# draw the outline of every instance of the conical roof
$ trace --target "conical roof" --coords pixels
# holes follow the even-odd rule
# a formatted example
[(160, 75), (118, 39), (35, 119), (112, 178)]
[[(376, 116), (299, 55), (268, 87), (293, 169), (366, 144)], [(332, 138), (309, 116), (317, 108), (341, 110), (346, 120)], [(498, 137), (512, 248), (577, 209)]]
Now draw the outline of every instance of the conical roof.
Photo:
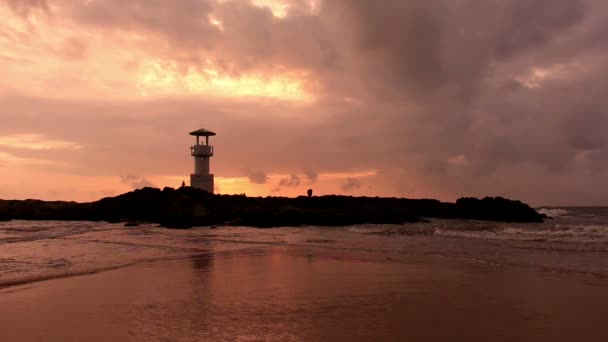
[(190, 135), (197, 136), (214, 136), (217, 134), (213, 132), (202, 128), (200, 129), (199, 129), (189, 133)]

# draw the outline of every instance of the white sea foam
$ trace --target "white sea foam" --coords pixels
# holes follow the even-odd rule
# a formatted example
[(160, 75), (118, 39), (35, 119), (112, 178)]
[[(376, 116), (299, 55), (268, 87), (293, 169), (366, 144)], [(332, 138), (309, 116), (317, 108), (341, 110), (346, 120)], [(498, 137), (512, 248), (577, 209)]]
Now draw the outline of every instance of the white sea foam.
[(503, 228), (492, 230), (483, 230), (477, 231), (436, 229), (434, 235), (468, 238), (496, 240), (540, 241), (555, 242), (594, 243), (608, 243), (608, 226), (602, 225), (558, 225), (550, 227), (544, 227), (540, 229), (535, 229), (515, 227), (508, 226)]
[(569, 214), (569, 211), (565, 210), (566, 209), (552, 208), (541, 208), (537, 210), (538, 213), (547, 215), (549, 217), (554, 218), (565, 215)]

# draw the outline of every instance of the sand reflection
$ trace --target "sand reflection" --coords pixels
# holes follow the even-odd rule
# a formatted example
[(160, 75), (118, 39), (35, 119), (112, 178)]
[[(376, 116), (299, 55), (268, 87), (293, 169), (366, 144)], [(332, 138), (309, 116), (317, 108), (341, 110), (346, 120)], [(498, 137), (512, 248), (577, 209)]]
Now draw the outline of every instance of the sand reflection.
[(149, 340), (154, 341), (340, 341), (453, 340), (455, 336), (468, 341), (507, 340), (536, 341), (572, 340), (603, 341), (608, 337), (602, 328), (604, 319), (608, 314), (608, 287), (605, 280), (483, 264), (447, 258), (424, 256), (409, 256), (395, 259), (395, 255), (308, 248), (265, 247), (229, 252), (197, 254), (186, 259), (165, 260), (98, 274), (36, 283), (24, 291), (0, 291), (0, 340), (125, 341)]

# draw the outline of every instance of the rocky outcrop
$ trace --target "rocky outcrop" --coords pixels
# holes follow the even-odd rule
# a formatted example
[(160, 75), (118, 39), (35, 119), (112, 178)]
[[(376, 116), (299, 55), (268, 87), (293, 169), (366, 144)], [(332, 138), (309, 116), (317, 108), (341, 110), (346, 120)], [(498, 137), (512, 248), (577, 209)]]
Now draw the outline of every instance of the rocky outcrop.
[(148, 222), (157, 223), (169, 228), (187, 228), (195, 226), (228, 225), (238, 225), (258, 227), (297, 226), (309, 225), (324, 226), (343, 226), (357, 224), (397, 224), (420, 221), (421, 217), (432, 218), (448, 218), (516, 222), (542, 222), (543, 216), (524, 203), (498, 197), (481, 199), (463, 198), (454, 203), (448, 203), (430, 199), (414, 199), (340, 196), (299, 197), (295, 198), (275, 197), (247, 197), (243, 195), (214, 195), (198, 189), (184, 187), (178, 189), (166, 188), (162, 189), (147, 188), (89, 203), (63, 202), (46, 202), (37, 200), (15, 201), (0, 201), (0, 208), (4, 208), (7, 218), (34, 220), (84, 220), (118, 222)]

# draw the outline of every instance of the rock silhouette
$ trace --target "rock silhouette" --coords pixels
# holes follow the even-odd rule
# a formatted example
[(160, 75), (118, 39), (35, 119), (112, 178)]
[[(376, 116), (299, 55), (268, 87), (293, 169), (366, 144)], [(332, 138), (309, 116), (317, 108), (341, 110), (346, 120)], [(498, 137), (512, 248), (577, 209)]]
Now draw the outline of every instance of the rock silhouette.
[(544, 217), (526, 204), (498, 197), (488, 197), (483, 199), (461, 198), (454, 204), (431, 199), (416, 199), (338, 196), (333, 195), (327, 196), (287, 198), (283, 197), (248, 197), (241, 195), (215, 195), (199, 189), (185, 187), (177, 189), (169, 188), (160, 189), (146, 188), (88, 203), (30, 200), (0, 200), (0, 218), (32, 220), (79, 220), (121, 222), (145, 222), (158, 223), (167, 228), (187, 228), (195, 226), (226, 225), (241, 225), (257, 227), (298, 226), (312, 225), (319, 226), (344, 226), (356, 224), (398, 224), (421, 221), (422, 217), (429, 218), (447, 218), (513, 222), (542, 222)]

